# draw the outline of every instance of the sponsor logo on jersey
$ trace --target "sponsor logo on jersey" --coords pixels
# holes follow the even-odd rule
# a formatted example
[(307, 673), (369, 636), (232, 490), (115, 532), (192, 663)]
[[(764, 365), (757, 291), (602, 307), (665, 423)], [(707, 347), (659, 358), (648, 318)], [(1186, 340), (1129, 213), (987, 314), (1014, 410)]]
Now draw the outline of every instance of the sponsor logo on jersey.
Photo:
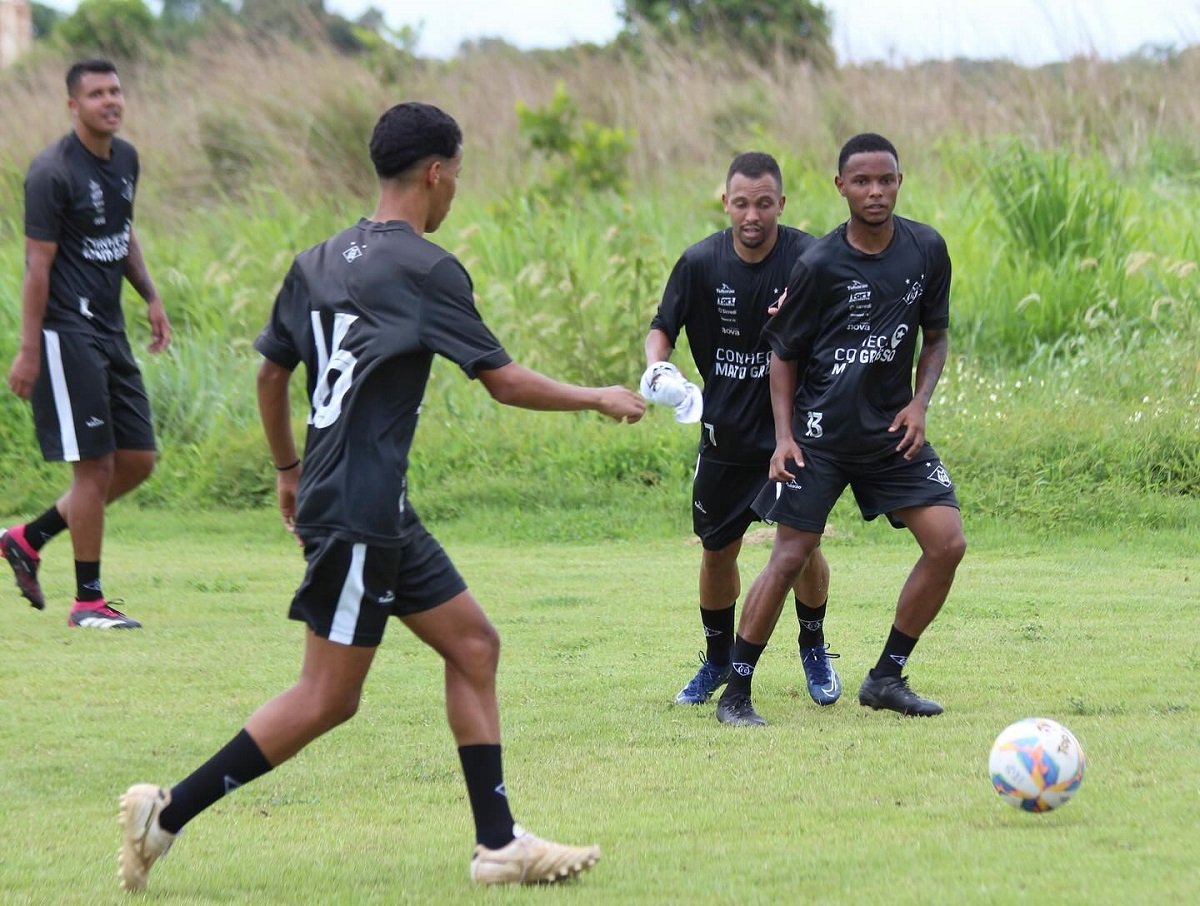
[(696, 510), (705, 515), (707, 515), (707, 511), (700, 501), (694, 501), (693, 505)]
[(770, 359), (769, 351), (744, 352), (719, 346), (715, 351), (712, 375), (737, 379), (760, 379), (766, 377), (769, 371)]
[(82, 255), (85, 260), (103, 263), (113, 263), (125, 260), (128, 256), (131, 227), (131, 223), (127, 220), (121, 232), (99, 237), (85, 237), (82, 244)]
[(102, 225), (106, 224), (105, 202), (102, 189), (98, 182), (94, 180), (89, 180), (88, 189), (93, 210), (93, 225)]
[(89, 319), (93, 318), (94, 316), (90, 309), (90, 298), (80, 296), (78, 300), (80, 312), (83, 316)]
[(122, 180), (121, 196), (126, 201), (132, 203), (134, 198), (134, 183), (129, 177), (123, 177)]
[(907, 334), (909, 329), (907, 324), (900, 324), (893, 334), (891, 340), (891, 347), (893, 350), (897, 348)]
[(737, 325), (737, 308), (736, 291), (723, 281), (720, 286), (716, 288), (716, 304), (721, 323), (721, 333), (730, 336), (740, 336), (740, 331)]
[(95, 428), (103, 426), (106, 423), (98, 417), (93, 415), (88, 417), (88, 418), (85, 422), (86, 427)]

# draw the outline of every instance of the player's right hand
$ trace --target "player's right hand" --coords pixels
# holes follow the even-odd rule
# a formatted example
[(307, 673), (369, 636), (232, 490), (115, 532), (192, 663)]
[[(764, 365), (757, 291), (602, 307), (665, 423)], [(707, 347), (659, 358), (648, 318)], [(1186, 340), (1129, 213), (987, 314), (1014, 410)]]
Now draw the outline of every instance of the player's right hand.
[(771, 459), (769, 476), (770, 480), (778, 482), (789, 481), (795, 479), (795, 474), (787, 469), (789, 461), (794, 463), (797, 468), (804, 468), (804, 461), (802, 451), (793, 438), (783, 441), (778, 441)]
[(645, 414), (646, 402), (640, 395), (622, 386), (615, 385), (599, 389), (600, 397), (597, 407), (597, 411), (614, 420), (632, 423), (636, 422)]
[(20, 351), (15, 358), (11, 367), (8, 379), (9, 386), (16, 395), (24, 400), (31, 397), (33, 388), (40, 369), (40, 355), (37, 351), (32, 352)]
[(296, 496), (300, 478), (303, 470), (303, 463), (285, 471), (277, 472), (277, 496), (283, 522), (287, 531), (295, 536), (298, 543), (303, 547), (303, 540), (295, 533)]

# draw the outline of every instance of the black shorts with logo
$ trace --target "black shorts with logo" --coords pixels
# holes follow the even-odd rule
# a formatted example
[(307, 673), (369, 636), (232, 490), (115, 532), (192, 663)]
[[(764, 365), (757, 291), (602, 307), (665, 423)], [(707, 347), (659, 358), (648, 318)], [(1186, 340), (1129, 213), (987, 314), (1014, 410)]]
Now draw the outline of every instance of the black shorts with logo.
[(705, 550), (720, 550), (743, 537), (748, 527), (759, 519), (751, 506), (768, 481), (769, 466), (767, 462), (752, 465), (715, 462), (702, 456), (698, 458), (694, 477), (692, 509), (694, 533), (700, 538)]
[(803, 531), (823, 533), (830, 512), (847, 485), (851, 487), (863, 518), (869, 521), (885, 513), (894, 527), (903, 528), (904, 524), (894, 516), (896, 511), (915, 506), (959, 506), (950, 477), (931, 445), (927, 443), (910, 461), (893, 451), (878, 459), (865, 462), (849, 462), (802, 446), (805, 462), (804, 468), (788, 467), (796, 478), (787, 482), (769, 482), (754, 502), (754, 509), (764, 520), (785, 525)]
[(467, 586), (438, 541), (418, 522), (411, 534), (395, 548), (348, 541), (324, 534), (305, 538), (306, 574), (295, 594), (289, 610), (289, 618), (306, 623), (316, 635), (341, 644), (370, 647), (380, 645), (388, 616), (401, 618), (432, 609), (466, 590)]
[(139, 368), (124, 334), (107, 336), (42, 329), (42, 362), (31, 398), (36, 434), (46, 461), (77, 461), (102, 457), (116, 450), (155, 450), (155, 440), (149, 401)]

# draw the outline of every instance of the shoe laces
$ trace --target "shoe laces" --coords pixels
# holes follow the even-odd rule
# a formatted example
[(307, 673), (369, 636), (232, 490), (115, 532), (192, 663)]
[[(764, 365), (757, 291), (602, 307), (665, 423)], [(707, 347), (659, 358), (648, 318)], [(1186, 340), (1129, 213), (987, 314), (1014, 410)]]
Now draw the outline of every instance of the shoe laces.
[(701, 668), (685, 688), (684, 692), (695, 693), (701, 691), (711, 691), (709, 687), (719, 680), (721, 673), (727, 668), (712, 664), (701, 652), (699, 656)]
[(801, 653), (802, 662), (813, 681), (821, 684), (828, 683), (831, 679), (831, 670), (827, 660), (840, 657), (839, 653), (832, 653), (828, 651), (829, 643), (821, 645), (802, 648)]

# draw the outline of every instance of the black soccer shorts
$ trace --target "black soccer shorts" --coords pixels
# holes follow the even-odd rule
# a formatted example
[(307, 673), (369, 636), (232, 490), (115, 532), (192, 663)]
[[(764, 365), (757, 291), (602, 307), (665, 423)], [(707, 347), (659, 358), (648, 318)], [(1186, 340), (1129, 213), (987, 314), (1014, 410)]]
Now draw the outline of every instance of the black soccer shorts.
[(769, 466), (767, 462), (751, 465), (720, 463), (699, 456), (694, 476), (692, 508), (694, 533), (699, 537), (705, 550), (720, 550), (743, 537), (748, 527), (760, 518), (751, 508), (759, 493), (768, 482)]
[(959, 506), (951, 479), (932, 446), (927, 443), (910, 461), (893, 451), (879, 459), (867, 462), (853, 463), (802, 446), (805, 468), (788, 467), (796, 478), (787, 482), (768, 482), (754, 502), (754, 510), (766, 521), (785, 525), (803, 531), (823, 533), (829, 513), (848, 484), (851, 488), (862, 515), (867, 522), (885, 513), (895, 528), (905, 527), (894, 515), (896, 511), (915, 506)]
[(466, 590), (467, 586), (438, 541), (418, 522), (408, 537), (395, 548), (348, 541), (328, 535), (306, 538), (304, 552), (308, 569), (290, 604), (289, 618), (306, 623), (316, 635), (340, 644), (370, 647), (380, 645), (388, 616), (401, 618), (432, 609)]
[(42, 361), (31, 399), (37, 438), (45, 460), (74, 462), (102, 457), (116, 450), (154, 450), (156, 446), (149, 401), (138, 366), (125, 335), (101, 336), (82, 333), (42, 329)]

